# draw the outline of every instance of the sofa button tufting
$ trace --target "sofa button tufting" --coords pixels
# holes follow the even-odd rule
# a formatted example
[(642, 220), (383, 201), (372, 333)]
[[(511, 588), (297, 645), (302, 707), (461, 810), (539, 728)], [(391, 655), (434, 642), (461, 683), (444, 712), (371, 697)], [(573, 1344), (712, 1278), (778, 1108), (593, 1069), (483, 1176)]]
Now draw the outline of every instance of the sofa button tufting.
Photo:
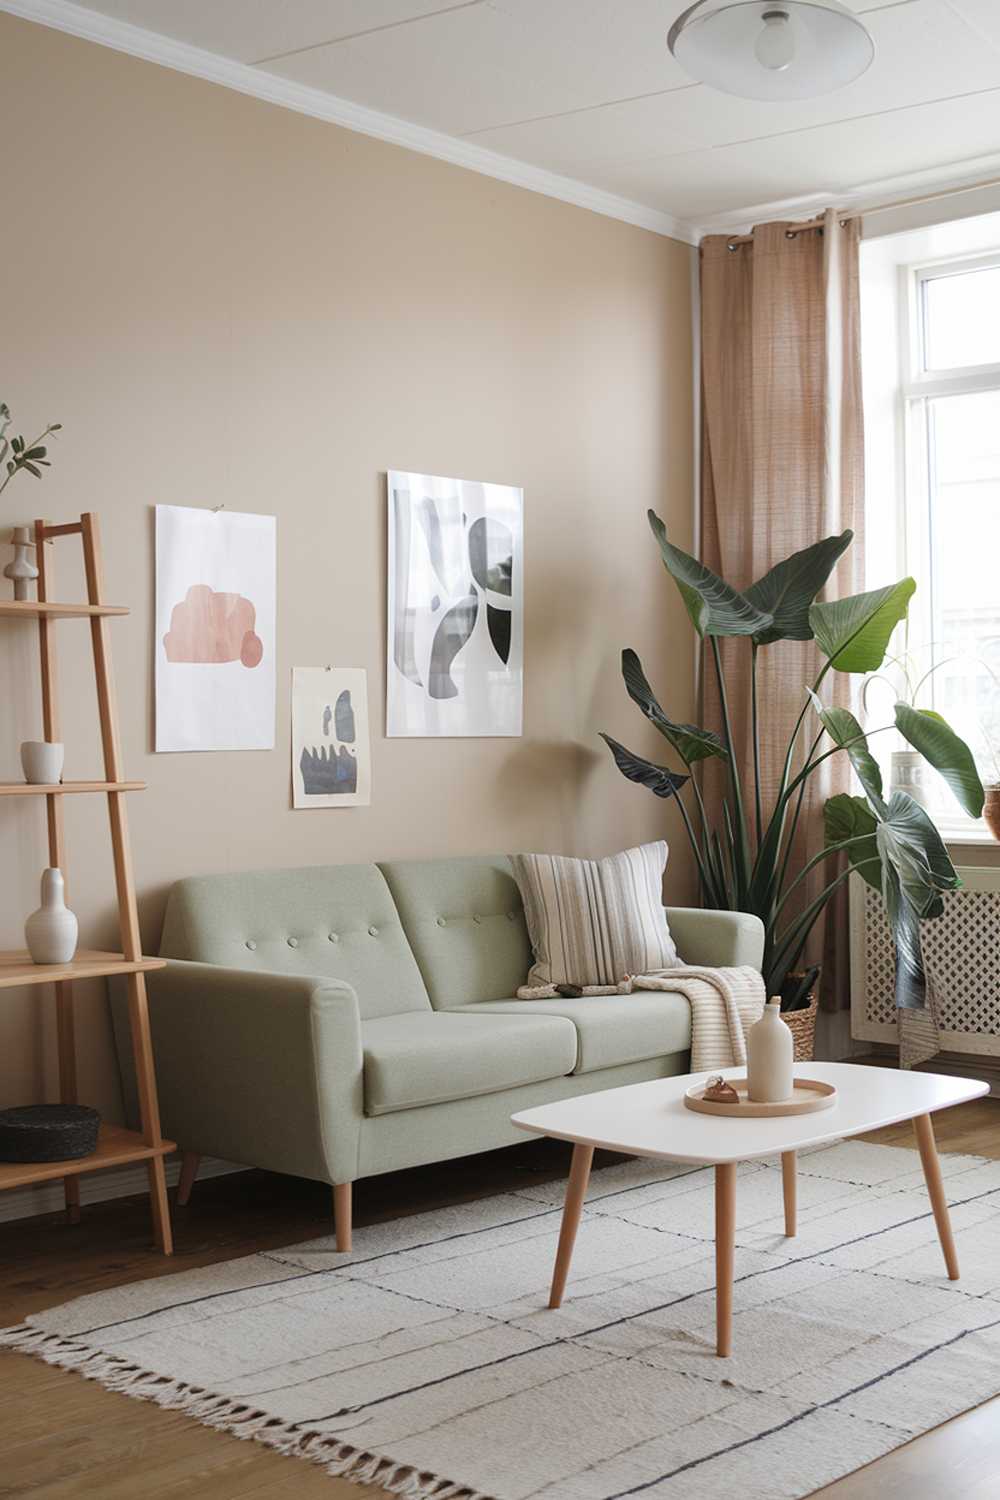
[(516, 921), (517, 917), (517, 913), (514, 911), (509, 911), (507, 914), (508, 920), (512, 921)]
[(482, 923), (482, 917), (478, 914), (473, 916), (473, 922), (477, 925)]
[(245, 944), (246, 948), (250, 950), (255, 950), (257, 945), (255, 941), (251, 939), (248, 939)]
[(374, 937), (378, 935), (379, 930), (377, 926), (371, 925), (368, 930), (369, 934)]
[(298, 946), (298, 939), (294, 937), (289, 937), (287, 940), (287, 946), (294, 948)]
[(437, 925), (440, 927), (446, 927), (446, 919), (442, 916), (437, 917)]
[(335, 933), (330, 933), (328, 940), (332, 943), (338, 943), (340, 939), (339, 940), (339, 935)]

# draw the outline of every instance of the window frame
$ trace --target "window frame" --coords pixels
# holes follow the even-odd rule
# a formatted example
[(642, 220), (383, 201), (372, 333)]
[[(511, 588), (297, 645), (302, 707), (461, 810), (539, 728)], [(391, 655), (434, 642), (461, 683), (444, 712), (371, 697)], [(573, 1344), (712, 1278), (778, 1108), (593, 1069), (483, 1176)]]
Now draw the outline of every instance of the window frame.
[[(928, 588), (915, 596), (910, 614), (920, 639), (932, 644), (934, 609), (932, 449), (933, 429), (929, 416), (931, 399), (1000, 391), (1000, 361), (943, 370), (926, 369), (927, 326), (926, 285), (933, 280), (1000, 267), (1000, 246), (985, 252), (926, 258), (899, 266), (897, 420), (897, 558), (902, 573), (928, 578)], [(935, 820), (949, 841), (994, 842), (983, 820), (972, 819), (956, 806), (946, 814), (935, 813)], [(934, 680), (929, 684), (932, 705)], [(932, 663), (935, 649), (930, 645)]]

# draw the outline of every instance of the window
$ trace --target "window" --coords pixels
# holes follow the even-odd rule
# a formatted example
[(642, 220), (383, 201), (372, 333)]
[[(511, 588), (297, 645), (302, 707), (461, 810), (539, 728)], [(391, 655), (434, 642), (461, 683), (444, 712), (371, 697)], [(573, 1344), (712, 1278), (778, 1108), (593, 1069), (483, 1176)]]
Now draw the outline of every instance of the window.
[[(898, 244), (876, 241), (864, 259), (862, 304), (870, 527), (868, 557), (873, 586), (910, 572), (919, 582), (905, 636), (894, 645), (897, 658), (879, 680), (866, 685), (865, 704), (869, 725), (885, 723), (895, 696), (907, 696), (920, 707), (938, 710), (971, 746), (984, 780), (1000, 781), (1000, 225), (975, 220), (976, 252), (910, 260), (909, 255), (928, 249), (928, 230), (894, 237)], [(939, 777), (933, 776), (927, 803), (948, 831), (975, 830)], [(903, 747), (894, 735), (884, 735), (879, 750), (886, 771), (892, 771), (889, 749)], [(984, 251), (981, 242), (990, 231), (994, 246)]]

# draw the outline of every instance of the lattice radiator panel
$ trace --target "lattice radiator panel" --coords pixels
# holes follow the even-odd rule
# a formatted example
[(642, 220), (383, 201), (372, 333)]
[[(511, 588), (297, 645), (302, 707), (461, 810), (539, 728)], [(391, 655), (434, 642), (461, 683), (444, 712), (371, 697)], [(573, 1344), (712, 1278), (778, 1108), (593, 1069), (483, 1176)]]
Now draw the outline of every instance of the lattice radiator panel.
[[(968, 866), (960, 871), (964, 888), (945, 896), (943, 917), (924, 925), (925, 961), (936, 982), (940, 1000), (941, 1043), (944, 1050), (1000, 1055), (1000, 870)], [(855, 877), (851, 889), (852, 1035), (859, 1040), (896, 1041), (896, 1016), (894, 1002), (894, 953), (881, 899), (875, 891)]]

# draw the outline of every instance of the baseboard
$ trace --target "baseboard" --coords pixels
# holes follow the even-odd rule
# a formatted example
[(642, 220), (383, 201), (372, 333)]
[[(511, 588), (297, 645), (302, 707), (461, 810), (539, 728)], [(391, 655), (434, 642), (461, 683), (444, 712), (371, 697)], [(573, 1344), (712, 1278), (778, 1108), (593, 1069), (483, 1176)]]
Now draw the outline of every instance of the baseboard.
[[(147, 1168), (138, 1164), (104, 1172), (84, 1173), (79, 1176), (81, 1204), (85, 1205), (148, 1192)], [(0, 1193), (0, 1222), (6, 1222), (59, 1211), (64, 1207), (63, 1185), (61, 1180), (13, 1189)], [(198, 1174), (199, 1180), (249, 1170), (247, 1167), (210, 1157), (202, 1158)], [(175, 1186), (180, 1174), (180, 1158), (175, 1156), (166, 1161), (166, 1178), (169, 1186)]]

